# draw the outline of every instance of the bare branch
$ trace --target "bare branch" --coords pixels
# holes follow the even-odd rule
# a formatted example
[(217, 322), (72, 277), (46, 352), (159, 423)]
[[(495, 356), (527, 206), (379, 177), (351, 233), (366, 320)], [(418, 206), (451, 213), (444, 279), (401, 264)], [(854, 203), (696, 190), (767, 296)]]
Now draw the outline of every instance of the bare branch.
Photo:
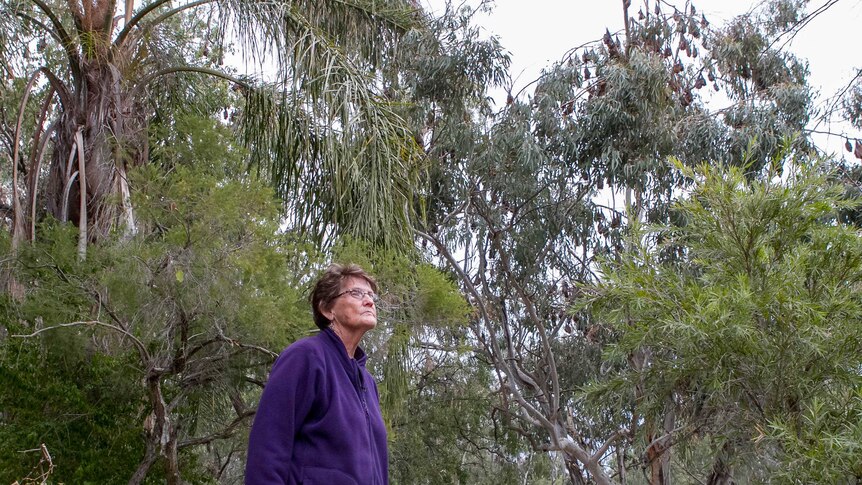
[(614, 434), (599, 447), (592, 455), (592, 459), (596, 461), (600, 461), (612, 444), (625, 435), (624, 430), (617, 430)]
[(219, 336), (219, 340), (229, 343), (232, 346), (238, 347), (244, 349), (248, 349), (257, 351), (266, 355), (273, 358), (277, 358), (279, 354), (263, 347), (255, 345), (249, 344), (245, 344), (238, 341), (225, 336), (220, 333)]
[[(171, 0), (157, 0), (137, 13), (125, 24), (123, 29), (118, 35), (114, 42), (114, 46), (120, 47), (136, 25), (140, 22), (150, 13), (161, 6), (170, 3)], [(162, 21), (171, 16), (184, 10), (196, 7), (203, 4), (215, 2), (217, 0), (198, 0), (175, 8), (161, 15), (148, 24), (150, 26), (157, 25)]]
[(129, 332), (115, 325), (95, 320), (78, 321), (60, 324), (39, 329), (30, 334), (16, 334), (10, 336), (16, 338), (32, 338), (44, 332), (61, 328), (65, 328), (83, 326), (98, 326), (110, 329), (122, 334), (129, 338), (134, 343), (145, 362), (149, 361), (150, 357), (145, 345), (139, 339)]

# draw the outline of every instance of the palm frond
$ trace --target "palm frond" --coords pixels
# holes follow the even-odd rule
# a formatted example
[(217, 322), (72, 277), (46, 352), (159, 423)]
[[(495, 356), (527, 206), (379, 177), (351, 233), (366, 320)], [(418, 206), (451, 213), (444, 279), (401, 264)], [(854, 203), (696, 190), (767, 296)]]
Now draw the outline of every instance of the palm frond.
[[(421, 150), (387, 105), (375, 97), (353, 99), (360, 107), (348, 110), (340, 120), (335, 119), (335, 113), (328, 113), (330, 124), (323, 123), (297, 96), (287, 96), (274, 85), (266, 89), (257, 89), (247, 93), (242, 135), (245, 143), (252, 150), (254, 167), (267, 177), (285, 203), (289, 219), (293, 226), (308, 232), (321, 241), (332, 241), (331, 236), (346, 233), (392, 247), (407, 243), (412, 215), (409, 208), (418, 180)], [(348, 82), (334, 87), (342, 91), (330, 94), (348, 99), (358, 94)]]
[[(158, 118), (184, 100), (208, 100), (206, 93), (213, 85), (199, 83), (200, 75), (181, 74), (156, 78), (154, 74), (220, 69), (230, 74), (230, 68), (222, 65), (222, 54), (234, 43), (247, 60), (268, 66), (274, 75), (268, 84), (235, 85), (246, 98), (240, 133), (250, 149), (250, 167), (267, 176), (284, 201), (288, 220), (322, 242), (332, 241), (331, 236), (346, 233), (392, 246), (409, 244), (409, 233), (422, 153), (405, 122), (383, 94), (384, 65), (392, 59), (400, 38), (411, 29), (422, 29), (422, 15), (410, 0), (214, 0), (210, 3), (190, 0), (176, 6), (162, 0), (148, 0), (113, 40), (108, 54), (84, 68), (97, 70), (102, 62), (109, 63), (119, 99), (127, 95), (132, 99), (100, 105), (115, 109), (122, 105), (136, 113)], [(44, 0), (10, 0), (1, 10), (24, 8), (33, 21), (9, 20), (32, 38), (26, 29), (48, 30), (62, 40), (74, 16), (66, 9), (57, 8), (57, 17)], [(80, 64), (74, 61), (87, 46), (72, 41), (58, 43), (66, 52), (68, 60), (59, 76), (79, 90), (89, 81), (79, 75)], [(0, 53), (16, 48), (9, 38), (0, 42)], [(143, 79), (151, 84), (150, 90), (137, 88)], [(204, 106), (205, 111), (217, 111), (219, 106)], [(146, 150), (140, 147), (137, 153), (145, 158)]]
[(395, 45), (398, 35), (411, 25), (413, 11), (401, 2), (324, 2), (254, 3), (237, 15), (238, 25), (259, 33), (244, 38), (246, 47), (264, 47), (258, 43), (266, 41), (277, 55), (277, 81), (265, 89), (249, 91), (242, 135), (253, 153), (252, 166), (267, 176), (285, 202), (294, 223), (324, 241), (330, 236), (345, 232), (389, 246), (407, 243), (412, 215), (409, 210), (417, 183), (421, 150), (415, 143), (404, 120), (400, 118), (380, 93), (381, 83), (373, 71), (383, 60), (387, 49)]
[[(302, 60), (295, 55), (299, 52), (289, 49), (298, 40), (306, 38), (309, 30), (317, 32), (316, 39), (324, 39), (355, 59), (359, 59), (373, 67), (379, 65), (388, 50), (404, 33), (419, 26), (420, 15), (412, 4), (403, 0), (301, 0), (297, 1), (223, 0), (219, 5), (226, 14), (224, 20), (234, 27), (233, 37), (239, 39), (243, 52), (253, 60), (262, 61), (269, 55), (273, 55), (279, 68), (289, 68)], [(300, 71), (292, 70), (292, 75)]]

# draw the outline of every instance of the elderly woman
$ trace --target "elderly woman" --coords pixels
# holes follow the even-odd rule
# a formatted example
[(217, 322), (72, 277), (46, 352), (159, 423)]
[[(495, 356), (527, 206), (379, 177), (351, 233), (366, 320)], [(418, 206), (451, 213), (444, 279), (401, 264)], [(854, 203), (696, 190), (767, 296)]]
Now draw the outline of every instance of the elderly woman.
[(299, 340), (285, 349), (275, 362), (261, 398), (250, 436), (246, 472), (246, 484), (331, 484), (384, 485), (388, 483), (388, 471), (386, 431), (381, 414), (376, 384), (365, 367), (366, 355), (359, 345), (362, 335), (376, 326), (376, 281), (356, 265), (332, 265), (317, 282), (310, 297), (315, 323), (321, 329), (317, 335)]

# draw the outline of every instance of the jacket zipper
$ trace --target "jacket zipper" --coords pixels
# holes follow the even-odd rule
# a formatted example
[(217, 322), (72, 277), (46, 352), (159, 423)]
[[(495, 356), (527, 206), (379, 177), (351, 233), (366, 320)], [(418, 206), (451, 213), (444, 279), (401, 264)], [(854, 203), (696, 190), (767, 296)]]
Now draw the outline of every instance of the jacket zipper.
[[(376, 448), (376, 444), (373, 437), (373, 432), (370, 418), (370, 414), (367, 403), (366, 396), (366, 387), (358, 364), (355, 364), (355, 368), (357, 372), (357, 381), (359, 385), (359, 392), (360, 400), (362, 404), (366, 420), (368, 441), (369, 441), (369, 449), (371, 449), (373, 458), (372, 465), (375, 469), (379, 458)], [(373, 471), (374, 483), (380, 483), (377, 481), (378, 475), (376, 469)]]

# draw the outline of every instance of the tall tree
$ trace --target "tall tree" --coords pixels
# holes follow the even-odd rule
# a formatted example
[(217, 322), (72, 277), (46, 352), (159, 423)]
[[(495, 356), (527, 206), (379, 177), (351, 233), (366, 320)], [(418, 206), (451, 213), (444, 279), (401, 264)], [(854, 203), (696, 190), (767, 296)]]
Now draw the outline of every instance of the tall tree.
[[(782, 143), (805, 126), (809, 101), (804, 63), (776, 49), (771, 40), (780, 33), (766, 17), (738, 16), (726, 27), (716, 29), (689, 3), (678, 9), (656, 1), (636, 14), (630, 2), (620, 2), (626, 21), (621, 33), (605, 32), (599, 40), (574, 50), (540, 77), (527, 97), (513, 92), (502, 111), (492, 118), (478, 116), (468, 130), (475, 143), (451, 144), (443, 165), (454, 169), (431, 190), (442, 200), (418, 234), (442, 264), (457, 275), (476, 313), (471, 327), (477, 350), (493, 365), (502, 408), (510, 414), (512, 423), (541, 450), (563, 454), (574, 483), (627, 481), (630, 467), (642, 468), (652, 484), (670, 480), (668, 431), (672, 428), (673, 414), (653, 415), (644, 423), (641, 415), (628, 414), (629, 421), (622, 425), (612, 406), (591, 408), (578, 390), (600, 372), (600, 350), (610, 337), (587, 311), (570, 312), (569, 307), (581, 298), (580, 285), (596, 281), (595, 257), (620, 253), (624, 246), (621, 237), (630, 215), (653, 222), (668, 221), (670, 200), (690, 182), (668, 167), (666, 158), (675, 154), (689, 164), (711, 159), (746, 166), (753, 176), (778, 153)], [(701, 93), (708, 86), (730, 98), (731, 105), (717, 111), (708, 107)], [(630, 365), (649, 367), (649, 355), (632, 353)], [(796, 138), (794, 148), (805, 148), (806, 138)], [(632, 395), (650, 391), (636, 385)], [(635, 456), (628, 452), (632, 446), (644, 454)]]
[[(10, 42), (0, 44), (4, 67), (12, 77), (30, 80), (19, 92), (21, 108), (5, 115), (7, 160), (12, 162), (6, 176), (11, 178), (12, 231), (14, 244), (33, 235), (40, 207), (61, 221), (78, 222), (83, 257), (86, 241), (103, 238), (114, 228), (134, 232), (136, 224), (128, 186), (127, 170), (148, 162), (148, 125), (166, 95), (182, 103), (205, 77), (226, 79), (242, 94), (241, 131), (252, 156), (252, 164), (265, 173), (283, 196), (295, 222), (320, 237), (336, 228), (393, 245), (403, 240), (410, 219), (409, 204), (416, 173), (416, 149), (401, 120), (382, 96), (379, 78), (375, 74), (403, 33), (419, 26), (414, 7), (408, 2), (320, 2), (196, 1), (172, 7), (167, 0), (148, 1), (133, 12), (134, 2), (127, 1), (122, 9), (114, 0), (53, 3), (36, 0), (5, 0), (0, 8)], [(230, 42), (236, 42), (248, 60), (273, 63), (276, 81), (268, 84), (235, 77), (222, 65)], [(30, 94), (36, 89), (41, 106), (35, 118), (23, 118)], [(47, 155), (47, 169), (40, 168)]]

